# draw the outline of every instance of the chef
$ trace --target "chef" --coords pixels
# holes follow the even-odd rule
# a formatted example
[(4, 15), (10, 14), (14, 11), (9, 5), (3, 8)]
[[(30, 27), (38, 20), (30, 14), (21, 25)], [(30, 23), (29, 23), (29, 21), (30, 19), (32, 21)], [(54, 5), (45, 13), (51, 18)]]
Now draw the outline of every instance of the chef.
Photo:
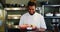
[(35, 29), (36, 28), (41, 32), (45, 31), (47, 29), (46, 26), (44, 19), (44, 17), (40, 14), (36, 12), (36, 4), (33, 2), (28, 2), (28, 7), (27, 5), (28, 12), (21, 16), (19, 24), (20, 28), (24, 29), (28, 27), (32, 27), (32, 29)]

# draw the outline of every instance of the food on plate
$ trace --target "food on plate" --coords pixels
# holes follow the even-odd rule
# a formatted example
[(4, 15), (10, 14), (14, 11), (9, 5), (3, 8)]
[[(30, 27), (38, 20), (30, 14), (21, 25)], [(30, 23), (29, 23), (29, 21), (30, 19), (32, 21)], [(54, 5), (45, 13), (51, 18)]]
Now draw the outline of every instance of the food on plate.
[(25, 25), (21, 25), (20, 28), (23, 29), (28, 29), (26, 28), (30, 29), (28, 28), (32, 29), (34, 29), (38, 28), (34, 25), (23, 24)]

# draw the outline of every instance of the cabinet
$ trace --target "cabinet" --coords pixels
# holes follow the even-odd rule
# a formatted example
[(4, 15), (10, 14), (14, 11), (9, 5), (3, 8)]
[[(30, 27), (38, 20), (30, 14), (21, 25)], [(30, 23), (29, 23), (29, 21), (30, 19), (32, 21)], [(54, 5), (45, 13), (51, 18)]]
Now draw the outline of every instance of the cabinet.
[(53, 30), (55, 32), (59, 32), (60, 19), (60, 5), (43, 5), (43, 12), (44, 10), (43, 14), (46, 22), (47, 28), (49, 30)]
[(5, 24), (5, 26), (6, 24), (5, 29), (6, 27), (5, 32), (12, 32), (14, 29), (14, 32), (16, 28), (17, 29), (19, 30), (19, 24), (20, 18), (23, 14), (27, 12), (25, 7), (21, 8), (23, 7), (13, 7), (11, 8), (5, 8), (6, 12), (7, 12)]

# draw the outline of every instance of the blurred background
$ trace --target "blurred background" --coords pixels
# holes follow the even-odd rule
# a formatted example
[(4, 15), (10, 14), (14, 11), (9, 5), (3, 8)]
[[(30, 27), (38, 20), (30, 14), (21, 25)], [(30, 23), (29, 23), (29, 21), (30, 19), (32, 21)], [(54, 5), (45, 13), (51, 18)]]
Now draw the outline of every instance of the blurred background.
[(21, 16), (22, 15), (27, 12), (27, 9), (26, 8), (27, 4), (29, 1), (34, 2), (37, 4), (36, 11), (42, 15), (43, 15), (46, 23), (47, 29), (45, 32), (60, 32), (60, 0), (0, 0), (0, 32), (20, 32), (19, 26), (17, 25), (19, 25), (19, 21)]

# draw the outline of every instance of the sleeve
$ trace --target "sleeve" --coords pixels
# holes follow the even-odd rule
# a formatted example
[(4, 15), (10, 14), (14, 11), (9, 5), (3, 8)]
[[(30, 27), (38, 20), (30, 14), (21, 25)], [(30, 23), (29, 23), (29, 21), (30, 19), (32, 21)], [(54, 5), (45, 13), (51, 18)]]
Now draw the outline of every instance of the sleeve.
[(43, 15), (41, 18), (40, 24), (40, 28), (42, 28), (47, 29), (45, 21)]
[(24, 22), (22, 15), (19, 22), (19, 26), (22, 25), (23, 25), (23, 20)]

